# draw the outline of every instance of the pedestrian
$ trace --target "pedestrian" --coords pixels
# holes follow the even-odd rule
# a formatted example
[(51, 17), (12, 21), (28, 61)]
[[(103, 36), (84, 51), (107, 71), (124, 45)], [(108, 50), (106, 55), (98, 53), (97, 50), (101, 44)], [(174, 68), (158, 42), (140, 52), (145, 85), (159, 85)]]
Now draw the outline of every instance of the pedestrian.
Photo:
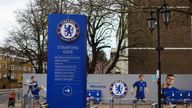
[(11, 106), (15, 107), (16, 95), (15, 91), (14, 90), (9, 93), (8, 103), (8, 107)]

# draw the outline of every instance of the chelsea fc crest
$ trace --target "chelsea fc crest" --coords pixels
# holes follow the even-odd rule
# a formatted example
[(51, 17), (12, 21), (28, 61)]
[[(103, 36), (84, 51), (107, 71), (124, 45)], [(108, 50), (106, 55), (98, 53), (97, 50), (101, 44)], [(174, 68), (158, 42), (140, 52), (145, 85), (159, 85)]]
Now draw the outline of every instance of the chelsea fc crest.
[(80, 29), (77, 23), (73, 20), (69, 19), (64, 19), (66, 20), (62, 20), (58, 25), (57, 29), (57, 33), (60, 38), (66, 42), (72, 42), (76, 40), (80, 35)]
[(111, 85), (110, 88), (110, 92), (113, 97), (118, 98), (123, 98), (125, 95), (126, 97), (126, 95), (128, 91), (128, 87), (126, 83), (125, 82), (121, 80), (116, 80), (118, 81), (114, 81)]

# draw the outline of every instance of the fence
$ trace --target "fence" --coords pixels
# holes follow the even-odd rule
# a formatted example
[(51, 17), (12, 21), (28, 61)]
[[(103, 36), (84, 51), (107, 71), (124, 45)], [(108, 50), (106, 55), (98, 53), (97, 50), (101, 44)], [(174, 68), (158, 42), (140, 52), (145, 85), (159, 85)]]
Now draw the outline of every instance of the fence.
[[(26, 94), (22, 97), (21, 106), (21, 108), (38, 108), (36, 107), (41, 108), (48, 108), (48, 105), (46, 103), (46, 98), (45, 97), (40, 95), (37, 96)], [(38, 96), (38, 100), (37, 98)]]
[[(15, 104), (14, 103), (15, 107), (16, 108), (47, 108), (48, 105), (46, 103), (46, 98), (43, 96), (37, 96), (40, 98), (37, 100), (35, 100), (35, 97), (29, 94), (30, 95), (23, 95), (23, 93), (22, 89), (14, 89), (14, 91), (16, 95)], [(13, 90), (5, 89), (4, 89), (0, 91), (0, 108), (7, 108), (9, 103), (9, 95), (12, 91), (13, 93)]]
[[(87, 108), (157, 108), (158, 105), (157, 104), (155, 100), (147, 100), (141, 101), (143, 100), (137, 100), (125, 98), (121, 99), (122, 98), (100, 98), (100, 102), (98, 104), (98, 100), (97, 102), (93, 102), (98, 99), (90, 98), (87, 102)], [(49, 106), (46, 104), (43, 103), (47, 100), (46, 99), (44, 96), (39, 96), (39, 101), (35, 100), (34, 96), (30, 95), (25, 95), (24, 97), (21, 90), (16, 90), (17, 97), (16, 98), (18, 103), (19, 100), (20, 104), (19, 102), (20, 106), (15, 108), (46, 108)], [(176, 104), (163, 104), (162, 107), (165, 108), (175, 108), (173, 107), (182, 108), (192, 108), (192, 102), (187, 100), (182, 100), (184, 101), (180, 103), (175, 105)], [(8, 95), (10, 91), (0, 91), (0, 104), (4, 104), (6, 105), (3, 105), (6, 106), (1, 108), (5, 108), (7, 107), (7, 105)], [(0, 106), (1, 107), (1, 105)]]
[[(158, 108), (158, 105), (156, 101), (154, 100), (140, 100), (130, 99), (126, 99), (110, 98), (111, 99), (107, 98), (101, 98), (101, 102), (99, 103), (94, 103), (94, 99), (90, 99), (92, 100), (87, 101), (87, 108)], [(177, 108), (175, 107), (180, 108), (192, 108), (192, 106), (191, 102), (187, 101), (185, 102), (184, 102), (180, 104), (162, 104), (162, 108)]]
[(5, 91), (2, 92), (1, 90), (0, 95), (0, 104), (5, 103), (7, 99), (8, 95), (8, 92), (3, 92)]

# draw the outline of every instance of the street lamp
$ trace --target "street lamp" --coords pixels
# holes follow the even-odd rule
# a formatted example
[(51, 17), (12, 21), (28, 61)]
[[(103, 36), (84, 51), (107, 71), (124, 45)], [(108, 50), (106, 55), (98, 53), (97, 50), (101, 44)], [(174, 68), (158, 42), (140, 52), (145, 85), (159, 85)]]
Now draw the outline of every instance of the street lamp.
[[(10, 57), (9, 54), (6, 54), (6, 62), (7, 62), (7, 78), (9, 82), (9, 90), (11, 87), (10, 87), (10, 80), (11, 80), (11, 68), (10, 68), (11, 62), (10, 62)], [(9, 60), (8, 60), (9, 59)], [(9, 62), (8, 61), (9, 61)]]
[[(160, 30), (159, 19), (160, 13), (162, 13), (163, 19), (163, 21), (166, 26), (166, 29), (170, 19), (170, 12), (167, 7), (167, 5), (164, 1), (164, 5), (163, 5), (159, 8), (155, 9), (155, 11), (153, 12), (151, 12), (151, 16), (147, 19), (148, 21), (148, 27), (151, 32), (153, 31), (156, 26), (157, 32), (157, 48), (156, 46), (157, 54), (157, 71), (156, 75), (157, 73), (158, 83), (158, 108), (161, 108), (161, 62), (160, 55), (161, 57), (161, 52), (163, 49), (163, 47), (161, 47), (160, 42)], [(154, 12), (156, 16), (156, 17), (153, 16)]]
[[(167, 7), (167, 6), (166, 2), (164, 5), (159, 8), (156, 9), (156, 11), (152, 11), (150, 14), (150, 17), (147, 19), (148, 23), (148, 27), (151, 32), (153, 31), (156, 25), (158, 26), (159, 21), (159, 14), (162, 13), (162, 15), (163, 21), (166, 26), (166, 29), (170, 20), (170, 11)], [(156, 18), (152, 15), (155, 13), (156, 13)], [(157, 26), (157, 30), (158, 28)]]
[(9, 83), (9, 90), (11, 87), (10, 86), (11, 74), (11, 70), (8, 70), (8, 76), (7, 76)]

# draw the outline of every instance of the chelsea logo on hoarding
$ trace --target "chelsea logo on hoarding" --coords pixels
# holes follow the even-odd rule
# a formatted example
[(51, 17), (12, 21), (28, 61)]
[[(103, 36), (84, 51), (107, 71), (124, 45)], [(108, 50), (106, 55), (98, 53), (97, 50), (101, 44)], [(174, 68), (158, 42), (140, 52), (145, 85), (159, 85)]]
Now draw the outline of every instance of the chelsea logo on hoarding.
[(66, 20), (62, 20), (59, 24), (57, 28), (57, 32), (59, 37), (66, 42), (72, 42), (76, 40), (80, 35), (80, 29), (77, 23), (73, 20), (69, 19), (64, 19)]
[(115, 97), (116, 98), (120, 98), (124, 97), (127, 93), (128, 92), (128, 88), (127, 84), (123, 81), (122, 80), (119, 80), (115, 81), (112, 83), (110, 87), (110, 91), (111, 95)]

